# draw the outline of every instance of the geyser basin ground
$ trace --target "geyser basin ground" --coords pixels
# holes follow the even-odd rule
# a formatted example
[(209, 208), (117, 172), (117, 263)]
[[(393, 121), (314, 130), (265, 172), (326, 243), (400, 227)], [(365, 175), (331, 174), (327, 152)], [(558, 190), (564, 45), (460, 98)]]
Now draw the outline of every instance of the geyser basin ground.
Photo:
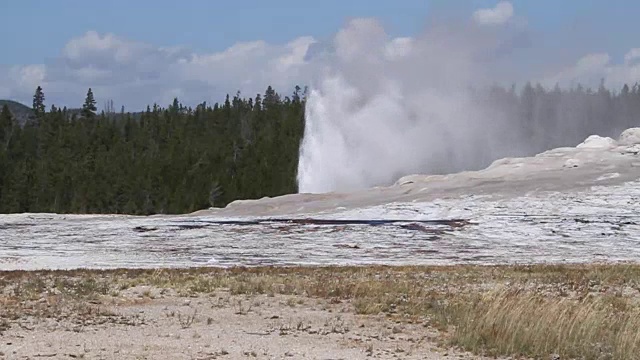
[[(403, 178), (394, 186), (346, 194), (292, 195), (279, 198), (237, 202), (224, 209), (208, 210), (189, 215), (147, 217), (38, 214), (1, 215), (0, 220), (0, 270), (27, 269), (224, 266), (247, 265), (346, 265), (379, 264), (398, 265), (531, 263), (550, 262), (633, 261), (640, 259), (640, 217), (637, 206), (640, 195), (640, 129), (629, 129), (616, 141), (607, 138), (591, 137), (575, 148), (555, 149), (531, 158), (498, 160), (486, 170), (442, 176), (414, 176)], [(274, 219), (403, 220), (399, 222), (344, 221), (324, 223), (275, 221), (251, 222), (256, 219)], [(423, 221), (462, 219), (462, 221), (435, 223)], [(218, 223), (222, 220), (241, 220), (240, 223)]]
[[(320, 268), (314, 267), (230, 269), (178, 269), (152, 270), (0, 272), (0, 358), (179, 359), (449, 359), (503, 359), (524, 358), (547, 359), (554, 353), (562, 359), (635, 359), (640, 351), (637, 329), (640, 325), (638, 305), (640, 267), (636, 265), (592, 265), (554, 266), (500, 266)], [(488, 357), (463, 352), (459, 348)]]

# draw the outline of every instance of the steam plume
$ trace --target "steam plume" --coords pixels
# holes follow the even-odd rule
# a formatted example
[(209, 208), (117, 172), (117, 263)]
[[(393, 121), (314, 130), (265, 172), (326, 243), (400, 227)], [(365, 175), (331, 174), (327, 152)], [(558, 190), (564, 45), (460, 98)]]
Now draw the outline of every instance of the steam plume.
[(372, 186), (392, 184), (398, 177), (413, 173), (439, 173), (479, 167), (506, 153), (526, 152), (523, 143), (503, 112), (472, 96), (471, 87), (490, 83), (496, 59), (506, 51), (511, 39), (494, 27), (485, 27), (471, 21), (461, 26), (434, 25), (418, 38), (391, 38), (380, 24), (371, 19), (359, 19), (351, 22), (334, 37), (331, 50), (321, 57), (323, 67), (311, 89), (307, 104), (305, 133), (301, 149), (298, 176), (300, 192), (348, 191)]

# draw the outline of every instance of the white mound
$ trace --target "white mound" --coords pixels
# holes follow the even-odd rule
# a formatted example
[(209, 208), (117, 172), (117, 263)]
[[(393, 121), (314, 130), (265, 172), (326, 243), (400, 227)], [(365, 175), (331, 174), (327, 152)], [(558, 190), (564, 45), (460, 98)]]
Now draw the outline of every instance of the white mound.
[(616, 147), (617, 145), (616, 141), (608, 137), (601, 137), (597, 135), (590, 135), (584, 142), (580, 144), (575, 148), (580, 149), (610, 149)]
[(583, 190), (593, 186), (617, 185), (640, 178), (640, 128), (632, 128), (623, 132), (617, 141), (611, 138), (592, 135), (575, 147), (567, 147), (550, 150), (532, 157), (516, 158), (506, 158), (497, 160), (484, 170), (444, 175), (411, 175), (400, 178), (393, 186), (376, 188), (350, 193), (296, 194), (273, 198), (250, 201), (239, 201), (232, 203), (225, 209), (214, 209), (202, 211), (196, 214), (237, 215), (249, 215), (253, 216), (287, 214), (313, 213), (341, 209), (352, 209), (394, 202), (426, 202), (441, 198), (449, 198), (472, 195), (491, 195), (495, 197), (512, 197), (544, 191), (562, 191)]
[(640, 128), (632, 128), (625, 130), (620, 136), (618, 143), (622, 146), (627, 146), (640, 145)]

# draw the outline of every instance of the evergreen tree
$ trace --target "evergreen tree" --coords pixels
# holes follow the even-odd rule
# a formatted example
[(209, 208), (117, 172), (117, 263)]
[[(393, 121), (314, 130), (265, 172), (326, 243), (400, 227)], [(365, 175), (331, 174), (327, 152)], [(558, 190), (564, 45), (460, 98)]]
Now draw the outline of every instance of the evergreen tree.
[(45, 96), (43, 90), (40, 85), (38, 86), (33, 97), (33, 103), (32, 108), (35, 118), (39, 118), (43, 116), (45, 113), (45, 106), (44, 102), (45, 100)]
[(0, 113), (0, 146), (5, 141), (10, 130), (11, 130), (13, 117), (11, 112), (7, 104), (4, 104)]
[[(184, 213), (213, 206), (222, 207), (237, 199), (251, 199), (297, 192), (296, 176), (300, 144), (303, 135), (307, 88), (296, 87), (290, 97), (281, 98), (271, 86), (264, 93), (248, 99), (237, 93), (212, 106), (202, 103), (193, 109), (184, 106), (176, 99), (165, 108), (156, 104), (147, 107), (145, 112), (96, 115), (95, 100), (90, 88), (80, 118), (73, 112), (53, 106), (36, 121), (19, 125), (6, 105), (0, 110), (0, 212), (119, 213), (139, 214)], [(528, 83), (520, 93), (515, 87), (503, 88), (498, 86), (474, 91), (469, 99), (498, 110), (501, 118), (508, 119), (510, 127), (500, 123), (506, 134), (527, 147), (526, 153), (506, 153), (502, 156), (524, 156), (561, 146), (574, 146), (592, 134), (615, 137), (625, 128), (637, 126), (640, 112), (640, 85), (622, 87), (619, 94), (600, 87), (593, 91), (580, 86), (566, 91), (556, 87), (551, 90)], [(490, 163), (497, 154), (486, 151), (495, 139), (479, 134), (474, 142), (470, 162), (479, 166)], [(448, 154), (442, 153), (444, 163)]]
[(94, 118), (96, 114), (95, 112), (97, 111), (96, 102), (91, 88), (89, 88), (83, 105), (81, 115), (85, 118)]
[[(7, 175), (10, 171), (10, 165), (8, 153), (10, 138), (12, 131), (13, 122), (12, 121), (12, 115), (7, 104), (4, 104), (0, 113), (0, 203), (3, 202), (3, 195), (6, 191), (6, 186), (5, 184)], [(0, 211), (2, 210), (0, 206)]]
[(7, 154), (8, 142), (8, 135), (11, 130), (12, 120), (12, 116), (8, 107), (7, 104), (4, 104), (0, 113), (0, 202), (2, 202), (3, 196), (3, 192), (5, 192), (5, 181), (6, 175), (9, 171), (9, 163)]
[(171, 106), (170, 109), (172, 112), (177, 113), (180, 111), (180, 106), (181, 108), (179, 101), (177, 97), (175, 97)]
[(274, 89), (270, 86), (268, 86), (265, 92), (264, 98), (263, 102), (264, 106), (268, 108), (274, 106), (280, 102), (280, 97)]
[(294, 89), (294, 94), (293, 92), (292, 98), (293, 102), (300, 102), (301, 100), (301, 90), (302, 90), (300, 86), (296, 85)]

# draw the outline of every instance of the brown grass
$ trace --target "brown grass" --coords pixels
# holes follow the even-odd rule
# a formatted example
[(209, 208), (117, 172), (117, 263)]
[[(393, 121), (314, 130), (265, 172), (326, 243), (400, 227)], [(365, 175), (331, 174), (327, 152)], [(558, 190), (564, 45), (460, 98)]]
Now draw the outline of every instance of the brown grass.
[[(354, 312), (365, 315), (382, 313), (396, 321), (420, 322), (442, 330), (442, 344), (458, 346), (476, 353), (544, 358), (555, 352), (563, 358), (606, 359), (633, 359), (640, 349), (640, 265), (620, 264), (616, 265), (583, 265), (400, 267), (367, 267), (279, 268), (275, 267), (219, 269), (196, 269), (22, 272), (0, 272), (0, 300), (4, 305), (0, 312), (0, 333), (8, 320), (35, 314), (30, 308), (46, 297), (55, 297), (58, 305), (34, 307), (42, 309), (40, 316), (47, 316), (47, 308), (63, 313), (75, 312), (84, 318), (104, 313), (99, 304), (118, 302), (121, 293), (132, 287), (146, 285), (160, 291), (172, 290), (181, 296), (197, 296), (223, 291), (236, 295), (277, 294), (326, 299), (332, 302), (349, 304)], [(148, 295), (145, 301), (153, 301)]]
[(640, 354), (640, 308), (630, 299), (619, 297), (589, 295), (581, 299), (575, 299), (567, 297), (550, 297), (530, 292), (523, 292), (519, 290), (505, 289), (480, 296), (474, 301), (458, 307), (453, 323), (456, 324), (451, 343), (473, 351), (486, 353), (490, 355), (523, 355), (542, 358), (554, 353), (559, 355), (564, 359), (634, 359)]

